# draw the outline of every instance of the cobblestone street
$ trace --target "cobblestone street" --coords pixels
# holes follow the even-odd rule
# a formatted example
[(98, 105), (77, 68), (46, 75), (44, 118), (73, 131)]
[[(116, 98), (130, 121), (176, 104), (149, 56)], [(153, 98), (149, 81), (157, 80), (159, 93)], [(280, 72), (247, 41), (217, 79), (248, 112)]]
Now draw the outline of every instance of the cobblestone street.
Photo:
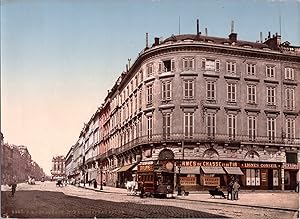
[[(56, 187), (54, 182), (47, 182), (41, 183), (39, 182), (35, 185), (19, 184), (17, 190), (16, 197), (11, 197), (9, 192), (2, 192), (2, 216), (6, 216), (5, 213), (10, 217), (56, 217), (60, 218), (65, 217), (99, 217), (150, 218), (216, 218), (223, 218), (227, 217), (236, 218), (274, 218), (287, 219), (292, 218), (295, 212), (239, 206), (233, 206), (217, 203), (201, 203), (196, 201), (180, 199), (160, 199), (148, 198), (140, 199), (139, 197), (127, 195), (125, 190), (106, 187), (103, 192), (98, 192), (73, 186), (61, 187)], [(4, 191), (10, 188), (2, 188)]]

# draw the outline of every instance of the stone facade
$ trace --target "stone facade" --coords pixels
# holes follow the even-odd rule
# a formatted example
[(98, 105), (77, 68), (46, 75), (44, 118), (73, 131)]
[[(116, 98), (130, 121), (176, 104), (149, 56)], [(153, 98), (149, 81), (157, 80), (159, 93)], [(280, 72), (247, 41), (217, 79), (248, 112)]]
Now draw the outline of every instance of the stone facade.
[[(299, 89), (300, 73), (300, 47), (292, 47), (288, 42), (282, 43), (279, 35), (270, 36), (265, 42), (249, 42), (237, 40), (237, 33), (231, 33), (228, 38), (209, 37), (198, 34), (172, 36), (161, 42), (156, 38), (152, 48), (146, 47), (128, 70), (122, 74), (108, 94), (104, 104), (97, 111), (99, 115), (99, 143), (92, 143), (98, 154), (85, 165), (97, 166), (107, 183), (111, 185), (123, 186), (125, 181), (135, 179), (136, 170), (135, 165), (149, 164), (168, 166), (170, 174), (164, 180), (172, 180), (174, 187), (181, 182), (189, 189), (205, 189), (209, 184), (209, 177), (217, 177), (220, 186), (226, 186), (231, 175), (238, 178), (243, 188), (260, 189), (294, 189), (297, 181), (300, 133), (296, 131), (300, 126), (299, 112), (300, 106)], [(216, 167), (222, 168), (218, 173), (209, 172)], [(236, 172), (230, 172), (224, 167), (235, 167)], [(171, 154), (164, 158), (163, 153)], [(90, 121), (84, 129), (89, 127)]]

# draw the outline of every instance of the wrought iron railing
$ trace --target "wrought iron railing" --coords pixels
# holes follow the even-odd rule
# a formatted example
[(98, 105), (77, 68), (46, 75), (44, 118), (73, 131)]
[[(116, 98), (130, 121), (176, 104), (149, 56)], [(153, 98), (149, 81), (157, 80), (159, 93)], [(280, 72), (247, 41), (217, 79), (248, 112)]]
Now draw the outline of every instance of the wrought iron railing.
[[(226, 143), (230, 144), (234, 143), (245, 144), (257, 144), (261, 143), (265, 144), (283, 146), (296, 146), (296, 145), (300, 146), (300, 138), (294, 138), (290, 139), (283, 137), (256, 136), (240, 135), (230, 136), (226, 134), (221, 134), (209, 135), (206, 133), (198, 133), (191, 136), (186, 136), (182, 134), (171, 134), (168, 136), (163, 136), (162, 134), (152, 135), (150, 139), (148, 136), (142, 136), (134, 139), (121, 145), (120, 147), (116, 148), (113, 152), (117, 154), (123, 152), (140, 145), (147, 144), (152, 144), (174, 142), (197, 142), (201, 143), (206, 142)], [(111, 156), (112, 152), (108, 153), (107, 151), (106, 155), (110, 154)]]

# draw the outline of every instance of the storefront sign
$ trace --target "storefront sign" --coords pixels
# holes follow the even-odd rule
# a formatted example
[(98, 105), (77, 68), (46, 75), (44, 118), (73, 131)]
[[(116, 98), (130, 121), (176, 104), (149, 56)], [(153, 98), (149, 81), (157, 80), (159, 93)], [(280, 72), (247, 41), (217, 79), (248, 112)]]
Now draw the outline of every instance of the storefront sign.
[(183, 185), (196, 185), (196, 177), (180, 177), (180, 184)]
[(177, 166), (184, 166), (191, 167), (196, 166), (219, 167), (238, 167), (238, 162), (234, 162), (218, 161), (182, 161), (181, 163), (177, 163)]
[(286, 169), (299, 169), (299, 165), (294, 163), (284, 163), (284, 164), (283, 168)]
[(220, 177), (214, 177), (204, 176), (203, 179), (203, 185), (206, 186), (216, 186), (214, 187), (220, 186)]
[(241, 163), (241, 166), (239, 167), (244, 168), (259, 168), (274, 169), (280, 168), (280, 165), (275, 163)]
[(153, 165), (139, 165), (138, 167), (138, 171), (141, 172), (151, 172), (155, 169), (153, 169)]

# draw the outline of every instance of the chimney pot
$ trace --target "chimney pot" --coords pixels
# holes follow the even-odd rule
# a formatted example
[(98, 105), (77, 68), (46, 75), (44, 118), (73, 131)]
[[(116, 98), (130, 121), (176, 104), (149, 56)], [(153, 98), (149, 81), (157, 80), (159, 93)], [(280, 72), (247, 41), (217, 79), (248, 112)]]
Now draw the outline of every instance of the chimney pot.
[(234, 33), (234, 21), (231, 21), (231, 33)]
[(159, 45), (159, 39), (160, 38), (156, 37), (154, 39), (154, 44), (155, 46)]
[(237, 33), (231, 33), (229, 36), (229, 40), (232, 42), (237, 42)]
[(146, 48), (148, 48), (148, 32), (146, 32)]
[(199, 35), (199, 19), (197, 19), (197, 33), (195, 34)]

